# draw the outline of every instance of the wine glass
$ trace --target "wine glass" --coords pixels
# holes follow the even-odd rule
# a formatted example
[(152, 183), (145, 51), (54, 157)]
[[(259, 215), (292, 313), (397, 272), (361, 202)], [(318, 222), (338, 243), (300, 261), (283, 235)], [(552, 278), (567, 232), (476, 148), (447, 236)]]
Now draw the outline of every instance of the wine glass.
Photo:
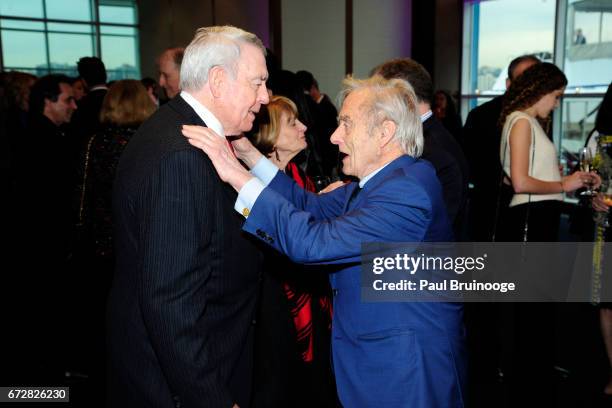
[[(580, 170), (589, 173), (592, 169), (592, 164), (593, 160), (591, 152), (589, 148), (583, 147), (580, 152)], [(581, 196), (593, 196), (594, 193), (591, 187), (591, 183), (589, 182), (586, 190), (580, 193)]]

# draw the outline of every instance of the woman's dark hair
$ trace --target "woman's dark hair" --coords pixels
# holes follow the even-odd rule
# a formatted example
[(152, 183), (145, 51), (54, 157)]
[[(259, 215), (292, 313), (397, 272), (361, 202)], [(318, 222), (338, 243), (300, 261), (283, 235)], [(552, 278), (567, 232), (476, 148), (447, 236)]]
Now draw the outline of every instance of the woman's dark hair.
[[(502, 111), (499, 120), (499, 126), (502, 128), (508, 115), (515, 111), (527, 109), (535, 104), (544, 96), (550, 93), (565, 87), (568, 82), (566, 77), (562, 71), (553, 64), (544, 62), (530, 67), (511, 83), (504, 97)], [(543, 120), (539, 118), (538, 119), (542, 125), (543, 129), (547, 130), (551, 119), (549, 118)]]

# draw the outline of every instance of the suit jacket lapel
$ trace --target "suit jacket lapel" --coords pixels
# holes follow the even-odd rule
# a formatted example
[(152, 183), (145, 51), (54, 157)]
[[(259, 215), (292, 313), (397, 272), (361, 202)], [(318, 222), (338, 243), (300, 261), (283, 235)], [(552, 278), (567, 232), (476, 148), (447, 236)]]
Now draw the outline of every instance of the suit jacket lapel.
[[(204, 126), (207, 127), (206, 123), (201, 118), (189, 104), (179, 95), (168, 102), (169, 106), (178, 113), (185, 118), (185, 124)], [(237, 192), (227, 183), (220, 181), (222, 184), (222, 190), (227, 199), (234, 203), (237, 197)]]
[(191, 106), (179, 95), (168, 102), (169, 106), (178, 113), (185, 118), (185, 124), (205, 126), (207, 125), (204, 122)]
[(359, 190), (361, 190), (361, 189), (358, 182), (355, 182), (348, 186), (347, 191), (347, 197), (344, 208), (344, 213), (348, 212), (349, 210), (354, 209), (357, 202), (358, 197), (355, 196), (359, 194)]

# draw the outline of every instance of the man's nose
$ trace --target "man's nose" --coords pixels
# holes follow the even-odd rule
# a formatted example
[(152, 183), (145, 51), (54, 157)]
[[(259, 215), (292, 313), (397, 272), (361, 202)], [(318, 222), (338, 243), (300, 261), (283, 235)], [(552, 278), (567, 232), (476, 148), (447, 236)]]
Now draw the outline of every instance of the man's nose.
[(339, 145), (341, 141), (341, 133), (340, 126), (338, 126), (335, 131), (334, 131), (330, 137), (330, 140), (332, 144)]
[(264, 104), (264, 105), (269, 103), (269, 94), (265, 82), (260, 88), (258, 92), (258, 101), (260, 104)]

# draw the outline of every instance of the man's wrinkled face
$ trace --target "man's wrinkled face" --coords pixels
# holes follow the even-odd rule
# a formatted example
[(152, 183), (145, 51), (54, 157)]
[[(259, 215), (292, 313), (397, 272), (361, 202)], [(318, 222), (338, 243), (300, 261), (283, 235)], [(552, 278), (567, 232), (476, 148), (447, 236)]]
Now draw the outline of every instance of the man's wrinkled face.
[(61, 93), (59, 95), (56, 102), (54, 102), (49, 99), (45, 99), (44, 114), (46, 116), (57, 126), (69, 122), (73, 113), (77, 108), (73, 92), (72, 86), (66, 83), (60, 83), (59, 85)]
[(159, 81), (160, 86), (163, 87), (168, 97), (171, 98), (175, 97), (180, 91), (179, 85), (180, 81), (180, 68), (176, 66), (171, 53), (165, 52), (160, 58), (158, 62), (159, 74), (160, 72)]
[(269, 96), (266, 86), (268, 75), (264, 55), (258, 47), (250, 44), (242, 44), (241, 53), (236, 68), (235, 79), (229, 72), (225, 72), (225, 81), (219, 103), (222, 108), (218, 118), (222, 124), (226, 135), (238, 135), (251, 129), (256, 115), (262, 104), (269, 103)]
[(343, 166), (343, 173), (354, 176), (360, 179), (368, 175), (382, 165), (380, 161), (378, 138), (374, 135), (370, 134), (368, 119), (364, 111), (364, 104), (368, 102), (369, 90), (359, 90), (350, 93), (343, 103), (338, 119), (339, 125), (335, 132), (332, 135), (330, 139), (332, 143), (338, 145), (340, 151), (344, 156), (342, 160)]

